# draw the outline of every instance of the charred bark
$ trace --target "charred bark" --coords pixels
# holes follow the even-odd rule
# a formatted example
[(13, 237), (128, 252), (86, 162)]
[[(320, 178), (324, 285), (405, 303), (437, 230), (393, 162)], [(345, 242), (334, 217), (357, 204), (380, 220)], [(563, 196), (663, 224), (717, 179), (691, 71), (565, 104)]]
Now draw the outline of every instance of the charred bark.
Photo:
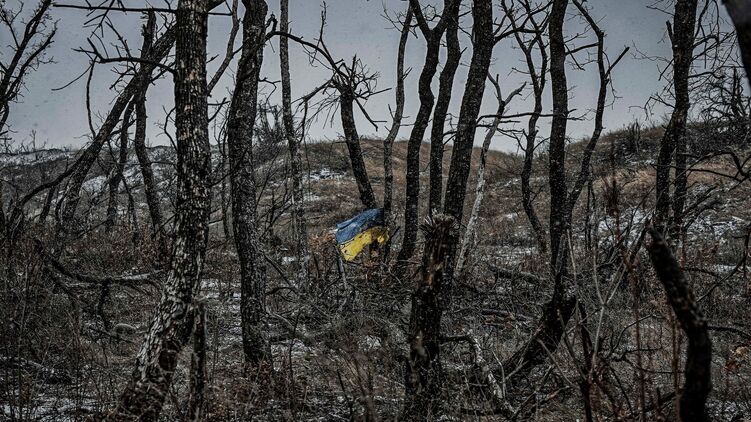
[[(664, 234), (671, 223), (670, 212), (673, 208), (672, 225), (681, 224), (687, 184), (686, 165), (686, 142), (685, 138), (687, 118), (690, 105), (689, 92), (689, 78), (693, 57), (694, 32), (696, 21), (697, 0), (676, 0), (675, 5), (671, 38), (673, 57), (673, 86), (675, 102), (671, 118), (662, 138), (658, 155), (655, 186), (656, 192), (655, 219), (655, 227)], [(675, 157), (675, 186), (674, 193), (671, 199), (670, 186), (670, 175), (673, 154)]]
[[(136, 123), (133, 143), (144, 185), (144, 191), (151, 221), (152, 234), (155, 238), (161, 254), (166, 257), (168, 253), (167, 237), (164, 231), (159, 195), (156, 186), (151, 161), (146, 146), (146, 128), (147, 120), (146, 93), (150, 82), (148, 78), (140, 80), (140, 85), (134, 95), (133, 101), (135, 105)], [(143, 43), (140, 56), (146, 57), (152, 49), (156, 20), (154, 13), (149, 13), (146, 25), (143, 28)]]
[(442, 312), (441, 291), (444, 280), (444, 272), (447, 267), (449, 241), (456, 222), (451, 216), (437, 215), (423, 227), (426, 241), (422, 259), (422, 267), (416, 289), (412, 295), (411, 311), (408, 335), (409, 357), (405, 369), (405, 406), (401, 419), (421, 421), (438, 419), (440, 411), (442, 384), (442, 371), (440, 357), (440, 328)]
[(375, 208), (378, 206), (364, 162), (360, 140), (354, 117), (354, 110), (355, 94), (350, 86), (342, 85), (339, 90), (340, 92), (340, 114), (351, 166), (358, 189), (361, 201), (366, 208)]
[(132, 102), (124, 111), (121, 127), (119, 148), (117, 160), (113, 164), (108, 183), (109, 196), (105, 224), (105, 230), (109, 233), (114, 227), (117, 217), (119, 201), (119, 187), (122, 181), (126, 163), (127, 165), (129, 128), (131, 123), (131, 118), (133, 107)]
[[(548, 55), (543, 40), (544, 29), (536, 21), (529, 4), (524, 2), (525, 10), (534, 30), (534, 37), (528, 42), (523, 39), (521, 33), (517, 31), (514, 35), (517, 43), (524, 55), (533, 92), (534, 102), (532, 113), (529, 117), (525, 136), (524, 157), (523, 167), (520, 176), (523, 209), (532, 228), (541, 254), (547, 253), (546, 231), (537, 214), (534, 204), (534, 198), (531, 183), (531, 178), (534, 162), (534, 156), (537, 145), (538, 122), (543, 110), (543, 95), (546, 83), (548, 64)], [(536, 49), (539, 53), (539, 71), (536, 65), (533, 53)], [(511, 23), (514, 30), (518, 29), (515, 19), (511, 18)], [(505, 12), (510, 13), (507, 7)]]
[(747, 77), (751, 78), (751, 2), (744, 0), (723, 0), (736, 31), (738, 44), (740, 48), (742, 62), (745, 69)]
[(405, 94), (404, 83), (407, 75), (404, 69), (404, 62), (406, 45), (408, 40), (413, 13), (411, 7), (408, 5), (400, 35), (400, 39), (397, 54), (397, 66), (396, 103), (390, 130), (383, 142), (384, 150), (384, 193), (383, 202), (384, 216), (387, 226), (391, 226), (393, 218), (392, 214), (393, 192), (393, 161), (392, 154), (393, 144), (398, 134), (401, 124), (404, 110)]
[(576, 299), (567, 295), (564, 286), (563, 274), (559, 271), (554, 281), (555, 286), (552, 299), (546, 304), (536, 330), (532, 333), (530, 341), (526, 343), (524, 347), (518, 350), (507, 360), (503, 364), (503, 371), (495, 375), (499, 376), (505, 376), (506, 382), (510, 385), (515, 385), (535, 367), (545, 362), (548, 358), (549, 354), (556, 350), (575, 309)]
[(53, 203), (55, 197), (56, 197), (58, 190), (57, 184), (51, 187), (50, 187), (45, 198), (43, 206), (38, 218), (39, 222), (44, 224), (46, 221)]
[(122, 114), (133, 96), (141, 87), (143, 80), (148, 80), (156, 67), (155, 63), (159, 62), (164, 59), (171, 49), (176, 37), (176, 27), (171, 27), (155, 43), (148, 56), (149, 63), (142, 64), (136, 73), (117, 98), (92, 142), (83, 151), (71, 176), (62, 199), (60, 216), (56, 229), (56, 234), (58, 238), (58, 248), (64, 247), (64, 241), (68, 236), (69, 232), (74, 225), (73, 221), (80, 196), (81, 188), (89, 171), (97, 159), (105, 142), (110, 138)]
[(473, 25), (473, 52), (460, 111), (447, 183), (445, 196), (444, 213), (453, 217), (461, 222), (468, 178), (471, 166), (471, 159), (477, 122), (494, 45), (492, 2), (488, 0), (475, 0), (472, 7)]
[(566, 55), (566, 49), (563, 30), (568, 0), (553, 0), (549, 21), (550, 57), (550, 75), (552, 87), (552, 116), (549, 146), (549, 176), (550, 198), (549, 230), (550, 238), (550, 255), (551, 267), (554, 274), (564, 269), (565, 254), (561, 252), (561, 243), (564, 235), (568, 229), (567, 216), (568, 195), (565, 170), (565, 156), (566, 134), (568, 115), (568, 90), (565, 65)]
[(693, 421), (701, 422), (710, 420), (706, 408), (706, 401), (712, 388), (711, 375), (711, 364), (712, 348), (711, 339), (708, 333), (707, 323), (698, 305), (682, 269), (665, 240), (659, 232), (653, 228), (650, 232), (653, 241), (646, 246), (658, 279), (663, 285), (669, 302), (682, 329), (685, 333), (688, 340), (684, 379), (684, 386), (679, 401), (679, 412), (680, 420), (684, 422)]
[[(287, 37), (279, 37), (279, 51), (282, 93), (282, 113), (284, 129), (287, 140), (290, 159), (290, 168), (292, 179), (293, 218), (295, 230), (295, 237), (297, 249), (298, 281), (306, 282), (308, 278), (308, 266), (310, 258), (310, 254), (308, 246), (307, 225), (305, 214), (301, 156), (299, 147), (302, 139), (299, 139), (298, 132), (295, 127), (292, 111), (290, 71), (289, 66), (289, 41)], [(280, 30), (285, 33), (289, 33), (289, 0), (280, 0)]]
[(208, 135), (208, 113), (206, 77), (206, 46), (208, 15), (208, 0), (181, 0), (177, 7), (175, 32), (176, 50), (175, 88), (177, 156), (177, 192), (175, 222), (175, 239), (165, 288), (138, 356), (131, 380), (122, 395), (117, 409), (107, 417), (111, 420), (154, 420), (158, 418), (169, 389), (179, 353), (189, 340), (193, 325), (193, 296), (199, 288), (207, 243), (210, 206), (210, 151)]
[[(458, 222), (462, 221), (468, 178), (471, 167), (471, 159), (477, 122), (493, 50), (495, 42), (493, 31), (493, 13), (492, 0), (474, 0), (472, 8), (473, 23), (473, 52), (460, 110), (447, 182), (443, 212), (452, 217)], [(450, 283), (453, 276), (459, 238), (458, 234), (450, 239), (449, 252), (449, 264), (446, 277)]]
[(268, 7), (265, 1), (256, 1), (244, 0), (245, 12), (243, 19), (243, 46), (238, 66), (235, 89), (230, 107), (227, 128), (227, 140), (234, 240), (240, 264), (242, 337), (245, 360), (250, 369), (266, 369), (271, 359), (269, 346), (264, 334), (265, 292), (266, 276), (256, 222), (256, 186), (253, 156), (253, 135), (257, 112), (259, 75), (263, 58), (263, 46), (265, 42), (265, 21)]
[(421, 32), (426, 40), (426, 52), (424, 65), (418, 81), (418, 93), (420, 104), (408, 142), (406, 162), (406, 174), (404, 227), (402, 245), (397, 259), (402, 262), (410, 259), (414, 253), (417, 238), (419, 215), (420, 174), (420, 151), (424, 136), (428, 126), (435, 99), (431, 85), (439, 63), (440, 41), (450, 21), (458, 19), (458, 0), (445, 0), (443, 14), (436, 26), (431, 29), (424, 15), (418, 0), (411, 0), (410, 5)]
[(193, 333), (192, 338), (192, 346), (190, 378), (190, 394), (188, 402), (189, 406), (187, 421), (200, 421), (204, 420), (206, 387), (206, 353), (207, 349), (206, 338), (206, 310), (204, 304), (198, 304), (195, 309)]
[(439, 88), (434, 110), (431, 130), (429, 172), (430, 178), (429, 207), (429, 215), (440, 212), (442, 203), (443, 185), (444, 128), (451, 100), (454, 80), (462, 54), (458, 37), (459, 20), (457, 7), (456, 14), (447, 15), (446, 42), (446, 61), (439, 77)]

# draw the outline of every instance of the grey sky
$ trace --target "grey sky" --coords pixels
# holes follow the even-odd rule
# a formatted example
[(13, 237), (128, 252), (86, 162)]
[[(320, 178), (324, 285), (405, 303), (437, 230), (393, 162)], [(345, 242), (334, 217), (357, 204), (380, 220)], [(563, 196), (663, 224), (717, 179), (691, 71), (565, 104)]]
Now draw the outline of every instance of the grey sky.
[[(14, 133), (14, 142), (28, 142), (32, 131), (36, 131), (36, 143), (53, 147), (84, 145), (89, 132), (85, 109), (85, 79), (59, 91), (51, 90), (69, 82), (85, 69), (86, 57), (72, 49), (85, 45), (90, 29), (81, 28), (86, 19), (84, 11), (54, 8), (53, 16), (58, 22), (59, 32), (50, 53), (56, 62), (44, 66), (30, 77), (22, 103), (13, 105), (9, 122)], [(613, 58), (627, 45), (633, 48), (613, 73), (614, 86), (619, 97), (611, 108), (607, 109), (604, 119), (606, 130), (619, 128), (635, 119), (644, 120), (646, 116), (640, 108), (651, 94), (661, 89), (665, 81), (659, 81), (657, 64), (635, 58), (636, 49), (650, 55), (669, 55), (669, 45), (664, 41), (666, 15), (646, 7), (653, 0), (589, 0), (589, 4), (607, 34), (606, 49)], [(396, 49), (399, 34), (383, 16), (384, 8), (393, 14), (404, 9), (407, 3), (400, 0), (329, 0), (325, 39), (334, 56), (349, 59), (356, 53), (369, 68), (380, 73), (379, 89), (394, 86)], [(149, 90), (148, 107), (150, 122), (148, 135), (150, 144), (165, 144), (168, 140), (155, 125), (164, 121), (164, 107), (170, 108), (173, 82), (168, 76)], [(291, 69), (294, 99), (325, 80), (326, 69), (311, 67), (303, 50), (291, 42)], [(318, 32), (321, 5), (318, 0), (291, 0), (291, 32), (313, 41)], [(524, 78), (511, 72), (513, 66), (522, 66), (520, 53), (512, 48), (512, 39), (496, 45), (491, 71), (501, 75), (501, 84), (506, 94), (521, 84)], [(593, 106), (597, 84), (596, 70), (593, 64), (586, 72), (569, 70), (571, 107), (583, 112)], [(424, 56), (423, 39), (410, 37), (406, 54), (406, 66), (413, 67), (406, 88), (406, 123), (410, 123), (418, 106), (416, 83)], [(105, 113), (117, 93), (109, 89), (114, 79), (108, 65), (99, 65), (93, 79), (92, 100), (94, 112)], [(212, 17), (210, 21), (209, 56), (223, 54), (230, 22), (227, 17)], [(141, 22), (139, 15), (117, 13), (115, 23), (134, 49), (138, 48)], [(386, 91), (367, 102), (367, 110), (377, 120), (389, 120), (388, 106), (393, 103), (394, 91)], [(455, 86), (451, 112), (457, 114), (467, 68), (471, 55), (468, 39), (463, 36), (462, 43), (466, 48)], [(277, 40), (266, 46), (263, 74), (272, 81), (279, 78)], [(314, 140), (336, 139), (342, 130), (336, 118), (333, 125), (320, 121), (311, 128), (310, 138)], [(228, 72), (214, 93), (212, 102), (229, 96), (233, 73)], [(389, 123), (379, 125), (379, 131), (360, 119), (359, 128), (361, 135), (385, 136)], [(574, 137), (586, 136), (591, 130), (591, 120), (571, 123), (569, 134)], [(530, 109), (526, 93), (511, 104), (511, 112), (522, 112)], [(515, 150), (515, 142), (497, 135), (493, 145), (496, 149)], [(497, 106), (489, 87), (483, 105), (484, 112), (490, 113)], [(278, 1), (269, 0), (270, 10), (278, 16)], [(577, 19), (570, 19), (566, 28), (571, 31), (578, 26)], [(136, 6), (145, 4), (143, 0), (127, 0), (126, 4)], [(209, 73), (213, 73), (221, 57), (209, 64)], [(658, 109), (653, 118), (659, 122), (665, 110)], [(408, 136), (409, 127), (403, 127), (399, 137)], [(83, 4), (82, 0), (59, 0), (68, 3)], [(14, 7), (18, 0), (8, 0), (7, 6)], [(464, 25), (471, 25), (471, 16), (466, 16)], [(94, 123), (97, 127), (101, 116), (94, 115)], [(541, 128), (545, 134), (546, 121), (541, 119)], [(280, 92), (276, 91), (273, 100), (279, 101)], [(545, 102), (550, 103), (548, 92)]]

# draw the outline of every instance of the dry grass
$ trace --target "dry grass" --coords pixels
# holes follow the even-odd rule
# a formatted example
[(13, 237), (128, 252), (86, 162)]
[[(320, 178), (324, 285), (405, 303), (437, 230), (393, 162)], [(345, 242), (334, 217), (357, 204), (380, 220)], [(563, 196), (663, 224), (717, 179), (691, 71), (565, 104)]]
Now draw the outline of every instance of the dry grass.
[[(387, 268), (365, 260), (347, 265), (341, 275), (331, 232), (332, 226), (361, 210), (344, 143), (317, 143), (306, 145), (305, 163), (311, 177), (308, 183), (312, 282), (306, 290), (290, 286), (291, 227), (286, 213), (270, 227), (262, 220), (269, 262), (268, 324), (276, 371), (265, 388), (243, 373), (240, 331), (238, 269), (231, 239), (224, 239), (220, 215), (215, 212), (201, 295), (208, 308), (209, 352), (208, 420), (279, 420), (396, 419), (401, 405), (406, 328), (412, 282), (395, 279)], [(599, 379), (602, 385), (594, 389), (593, 405), (603, 420), (623, 419), (636, 409), (639, 383), (636, 356), (641, 356), (648, 403), (673, 390), (675, 357), (681, 370), (684, 343), (645, 255), (638, 260), (635, 290), (620, 275), (612, 219), (607, 215), (602, 198), (605, 178), (614, 175), (621, 190), (620, 212), (638, 217), (633, 228), (625, 218), (621, 232), (638, 232), (652, 205), (654, 171), (649, 162), (661, 130), (643, 132), (644, 152), (610, 161), (611, 143), (617, 146), (623, 134), (607, 134), (598, 149), (594, 167), (594, 210), (590, 224), (598, 228), (596, 250), (587, 250), (584, 239), (585, 193), (580, 200), (571, 240), (579, 298), (591, 319), (573, 318), (564, 344), (516, 390), (511, 404), (527, 406), (529, 421), (570, 421), (582, 417), (581, 397), (576, 386), (581, 355), (580, 327), (600, 333)], [(103, 291), (46, 271), (32, 244), (33, 237), (47, 243), (49, 226), (27, 231), (11, 257), (18, 276), (7, 282), (2, 304), (3, 321), (20, 321), (19, 314), (27, 318), (17, 338), (9, 338), (13, 327), (4, 324), (2, 351), (10, 356), (11, 348), (29, 359), (72, 376), (72, 384), (48, 385), (33, 374), (5, 369), (0, 372), (3, 388), (0, 403), (27, 411), (25, 419), (44, 414), (49, 419), (80, 419), (113, 406), (124, 385), (159, 292), (113, 287), (104, 302), (104, 314), (112, 326), (123, 323), (136, 329), (114, 337), (106, 330), (97, 306)], [(527, 340), (550, 293), (547, 259), (538, 253), (520, 202), (520, 157), (493, 151), (488, 156), (488, 189), (480, 215), (478, 241), (472, 251), (467, 271), (454, 288), (444, 318), (444, 332), (450, 336), (473, 332), (481, 345), (485, 360), (495, 366)], [(716, 185), (717, 207), (703, 214), (680, 253), (682, 261), (693, 268), (688, 277), (711, 324), (748, 332), (748, 299), (740, 293), (748, 281), (739, 274), (728, 279), (726, 266), (736, 263), (744, 251), (734, 217), (749, 221), (749, 184), (737, 187), (706, 172), (693, 172), (689, 179), (693, 192)], [(63, 261), (74, 271), (94, 275), (123, 275), (153, 271), (155, 247), (145, 233), (133, 240), (130, 226), (122, 220), (115, 234), (105, 234), (97, 224), (103, 218), (102, 198), (87, 197), (92, 209), (85, 226), (91, 228), (72, 244)], [(729, 420), (751, 416), (751, 375), (750, 338), (733, 331), (715, 331), (714, 388), (710, 404), (716, 420)], [(499, 415), (479, 416), (475, 413), (491, 407), (471, 376), (472, 350), (464, 343), (447, 343), (443, 349), (447, 414), (459, 420), (504, 420)], [(165, 411), (165, 420), (179, 420), (186, 399), (189, 351), (185, 349)], [(381, 140), (362, 141), (367, 169), (379, 200), (383, 189)], [(406, 141), (394, 144), (395, 208), (399, 219), (404, 197)], [(538, 215), (545, 222), (549, 210), (544, 178), (547, 157), (542, 152), (536, 161), (533, 177)], [(529, 271), (543, 279), (537, 285), (494, 277), (493, 266)], [(262, 212), (285, 195), (283, 171), (263, 193)], [(427, 199), (429, 145), (421, 145), (421, 216)], [(465, 211), (472, 206), (479, 150), (475, 148)], [(642, 350), (635, 343), (634, 301), (639, 303)], [(731, 168), (725, 159), (716, 159), (701, 168), (725, 172)], [(568, 169), (576, 169), (581, 143), (571, 144)], [(674, 418), (670, 404), (650, 420)], [(444, 176), (449, 172), (451, 147), (444, 156)], [(598, 291), (613, 298), (604, 306), (599, 302)], [(68, 293), (61, 286), (75, 285), (76, 289)]]

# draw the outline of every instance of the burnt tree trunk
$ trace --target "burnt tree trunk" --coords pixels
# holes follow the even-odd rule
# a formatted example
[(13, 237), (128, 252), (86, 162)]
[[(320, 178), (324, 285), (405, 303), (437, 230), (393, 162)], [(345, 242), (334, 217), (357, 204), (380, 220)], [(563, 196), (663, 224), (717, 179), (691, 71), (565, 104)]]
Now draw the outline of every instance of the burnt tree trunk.
[(340, 90), (340, 114), (351, 166), (358, 189), (361, 201), (366, 208), (375, 208), (378, 206), (368, 175), (363, 158), (359, 135), (357, 129), (354, 117), (354, 108), (355, 94), (351, 91), (351, 87), (343, 85)]
[[(58, 250), (64, 247), (65, 240), (74, 226), (73, 222), (77, 206), (80, 200), (80, 191), (86, 176), (97, 159), (105, 142), (109, 139), (126, 107), (137, 90), (141, 89), (142, 81), (150, 79), (152, 73), (156, 66), (150, 62), (141, 65), (136, 73), (116, 99), (107, 116), (89, 146), (85, 148), (77, 161), (76, 167), (70, 177), (67, 188), (60, 203), (61, 211), (56, 229), (57, 245)], [(171, 27), (156, 41), (148, 56), (147, 61), (155, 63), (164, 59), (171, 49), (176, 37), (176, 27)]]
[(446, 61), (439, 77), (439, 87), (433, 115), (430, 140), (430, 158), (429, 172), (430, 178), (429, 207), (429, 215), (440, 212), (442, 203), (443, 185), (444, 128), (451, 100), (454, 80), (462, 54), (458, 37), (459, 20), (457, 7), (456, 14), (450, 14), (445, 18), (448, 19), (446, 33)]
[[(673, 223), (682, 224), (683, 206), (685, 202), (686, 180), (685, 134), (687, 118), (690, 105), (689, 92), (689, 78), (693, 56), (694, 31), (696, 19), (697, 0), (676, 0), (675, 5), (671, 38), (673, 57), (673, 86), (675, 102), (671, 118), (661, 140), (660, 150), (658, 155), (655, 186), (656, 192), (656, 199), (654, 223), (657, 229), (665, 235), (670, 219), (671, 202), (673, 207)], [(675, 188), (673, 197), (671, 201), (670, 185), (670, 173), (672, 165), (673, 155), (675, 155)]]
[(397, 68), (396, 101), (391, 128), (383, 142), (384, 152), (384, 192), (383, 201), (384, 219), (388, 227), (392, 226), (393, 218), (392, 212), (393, 202), (393, 160), (392, 156), (393, 144), (398, 134), (403, 117), (405, 96), (404, 82), (406, 78), (404, 67), (405, 50), (409, 35), (413, 13), (410, 5), (408, 6), (401, 31), (397, 54)]
[(235, 89), (230, 106), (227, 127), (227, 140), (234, 239), (240, 265), (242, 337), (245, 360), (250, 369), (267, 369), (271, 359), (269, 346), (264, 334), (265, 293), (266, 277), (260, 242), (258, 238), (256, 216), (256, 184), (253, 165), (253, 134), (257, 111), (259, 74), (263, 58), (263, 47), (265, 40), (265, 21), (268, 7), (265, 1), (256, 1), (244, 0), (245, 12), (243, 19), (243, 46), (238, 66)]
[(441, 18), (434, 28), (430, 28), (418, 0), (411, 0), (410, 4), (421, 32), (425, 38), (426, 45), (425, 62), (418, 81), (418, 95), (420, 104), (408, 142), (406, 162), (406, 175), (404, 225), (402, 245), (397, 260), (403, 262), (409, 260), (414, 254), (418, 231), (420, 183), (420, 151), (424, 136), (428, 126), (435, 99), (431, 85), (439, 63), (440, 41), (450, 20), (458, 18), (458, 1), (445, 0), (443, 14)]
[(134, 98), (136, 115), (136, 125), (133, 143), (144, 185), (144, 190), (150, 218), (152, 235), (155, 239), (159, 248), (161, 254), (165, 254), (168, 252), (167, 239), (163, 225), (163, 220), (159, 195), (156, 185), (151, 161), (146, 146), (146, 128), (147, 122), (145, 90), (140, 90)]
[(568, 96), (565, 69), (566, 48), (563, 33), (563, 25), (565, 21), (568, 0), (553, 0), (548, 25), (550, 44), (550, 73), (553, 95), (553, 115), (551, 126), (549, 160), (549, 182), (551, 201), (549, 236), (551, 274), (554, 287), (552, 298), (545, 306), (541, 317), (529, 341), (503, 363), (504, 373), (509, 383), (513, 384), (528, 373), (531, 369), (545, 361), (549, 354), (556, 350), (567, 324), (574, 312), (576, 300), (567, 290), (567, 249), (565, 245), (565, 237), (570, 223), (568, 219), (568, 196), (564, 163), (565, 155), (566, 130), (568, 115)]
[(540, 88), (539, 95), (535, 89), (535, 98), (534, 115), (529, 119), (528, 130), (526, 136), (526, 142), (524, 160), (521, 176), (521, 182), (522, 200), (523, 208), (532, 228), (541, 254), (545, 254), (547, 251), (546, 231), (541, 222), (534, 207), (534, 199), (531, 181), (537, 138), (537, 120), (539, 115), (542, 111), (542, 104), (537, 99), (542, 97), (542, 88)]
[(207, 351), (206, 334), (206, 310), (204, 304), (198, 304), (195, 309), (193, 333), (192, 338), (192, 347), (189, 389), (190, 393), (188, 403), (189, 407), (187, 421), (200, 421), (204, 420), (207, 373), (206, 372)]
[[(119, 188), (123, 178), (123, 174), (128, 156), (128, 144), (129, 130), (133, 108), (132, 102), (126, 109), (123, 115), (121, 126), (118, 156), (112, 167), (110, 176), (108, 182), (108, 188), (109, 194), (106, 218), (105, 223), (105, 229), (108, 233), (112, 231), (116, 223), (119, 203)], [(114, 152), (112, 155), (114, 160)]]
[[(164, 231), (159, 195), (154, 178), (152, 166), (146, 146), (146, 128), (147, 122), (146, 93), (150, 83), (149, 78), (144, 77), (134, 95), (133, 101), (135, 105), (136, 123), (133, 143), (144, 185), (144, 191), (151, 221), (152, 235), (156, 241), (161, 255), (168, 256), (167, 236)], [(147, 57), (152, 47), (156, 21), (155, 13), (149, 13), (146, 25), (143, 28), (144, 39), (141, 51), (141, 57)]]
[(41, 223), (45, 223), (49, 214), (53, 202), (58, 192), (58, 184), (53, 185), (55, 186), (50, 187), (45, 198), (44, 203), (39, 215), (38, 220)]
[[(674, 22), (675, 31), (681, 31), (681, 36), (673, 42), (674, 48), (674, 72), (673, 79), (675, 94), (675, 107), (670, 121), (674, 121), (675, 163), (675, 178), (672, 208), (673, 214), (671, 224), (671, 237), (677, 241), (681, 240), (684, 222), (683, 217), (688, 186), (687, 155), (687, 143), (686, 134), (688, 114), (690, 106), (689, 87), (690, 72), (693, 60), (694, 34), (698, 1), (694, 0), (677, 1)], [(679, 44), (680, 53), (675, 52), (675, 47)]]
[[(445, 196), (444, 213), (452, 217), (458, 222), (462, 221), (464, 203), (468, 178), (471, 167), (471, 159), (478, 118), (495, 41), (493, 31), (493, 19), (492, 0), (474, 0), (472, 8), (473, 24), (473, 53), (463, 95), (449, 171)], [(447, 280), (452, 279), (459, 238), (458, 234), (451, 238), (448, 252), (450, 264), (447, 269)]]
[(442, 384), (442, 371), (440, 357), (440, 328), (442, 312), (441, 291), (444, 280), (444, 274), (447, 264), (449, 241), (454, 229), (454, 218), (443, 215), (437, 215), (423, 227), (426, 241), (422, 259), (422, 267), (416, 289), (412, 294), (411, 312), (408, 335), (409, 356), (405, 369), (405, 405), (401, 419), (420, 421), (437, 419), (440, 411)]
[[(55, 230), (58, 241), (56, 247), (58, 251), (62, 249), (69, 233), (74, 226), (73, 221), (80, 198), (80, 191), (88, 173), (98, 157), (104, 144), (110, 137), (128, 103), (138, 90), (142, 89), (142, 84), (150, 79), (157, 63), (161, 62), (169, 53), (175, 41), (176, 35), (176, 30), (174, 26), (167, 29), (153, 44), (145, 60), (116, 99), (105, 119), (89, 146), (82, 152), (77, 161), (76, 166), (70, 177), (67, 188), (59, 205), (60, 210), (58, 222)], [(224, 0), (210, 0), (208, 8), (210, 10), (219, 5), (224, 3)]]
[[(298, 282), (306, 282), (308, 278), (308, 264), (310, 260), (310, 254), (308, 246), (307, 224), (305, 214), (301, 156), (299, 147), (302, 141), (299, 137), (294, 122), (292, 111), (290, 70), (289, 69), (289, 39), (283, 36), (279, 40), (279, 50), (282, 93), (282, 114), (284, 129), (287, 140), (290, 159), (290, 168), (292, 180), (293, 222), (294, 222), (298, 271), (297, 276)], [(280, 30), (284, 33), (289, 33), (289, 0), (280, 0)]]
[(176, 47), (176, 66), (174, 78), (175, 116), (177, 147), (177, 191), (175, 221), (175, 240), (165, 287), (142, 346), (130, 381), (122, 395), (118, 407), (107, 419), (114, 420), (158, 420), (176, 367), (179, 353), (189, 340), (193, 325), (193, 297), (199, 288), (207, 243), (210, 206), (210, 149), (208, 135), (208, 114), (206, 78), (206, 46), (208, 15), (208, 0), (181, 0), (177, 6), (175, 33)]
[[(524, 160), (520, 177), (523, 209), (532, 228), (541, 254), (547, 254), (546, 231), (537, 214), (534, 204), (534, 197), (531, 184), (531, 178), (534, 162), (534, 156), (537, 145), (538, 122), (543, 109), (543, 95), (546, 83), (548, 64), (548, 55), (543, 40), (544, 29), (539, 26), (533, 16), (531, 10), (527, 4), (526, 11), (535, 30), (534, 36), (528, 43), (524, 40), (519, 32), (515, 32), (514, 36), (525, 57), (525, 61), (532, 86), (534, 101), (532, 113), (528, 119), (527, 130), (525, 137)], [(535, 63), (533, 53), (536, 49), (539, 54), (539, 70)], [(514, 19), (511, 19), (513, 29), (517, 29)]]
[(561, 243), (568, 229), (567, 218), (567, 201), (568, 196), (565, 169), (565, 154), (566, 134), (568, 115), (568, 90), (565, 67), (566, 49), (563, 30), (568, 0), (553, 0), (549, 21), (550, 59), (550, 75), (552, 87), (552, 95), (553, 105), (549, 149), (549, 178), (550, 200), (549, 228), (550, 242), (550, 257), (552, 272), (557, 273), (564, 269), (566, 260), (565, 253), (561, 251)]
[(615, 60), (606, 64), (604, 44), (605, 34), (588, 11), (580, 1), (574, 0), (574, 4), (597, 37), (596, 48), (596, 61), (598, 70), (599, 84), (596, 101), (593, 131), (584, 149), (578, 174), (568, 195), (565, 218), (567, 227), (571, 226), (573, 212), (579, 197), (585, 185), (591, 182), (591, 161), (603, 130), (603, 118), (607, 96), (607, 88), (610, 83), (610, 76), (613, 69), (628, 51), (629, 47), (624, 48)]
[(668, 245), (660, 233), (656, 229), (651, 230), (652, 241), (647, 248), (658, 279), (663, 285), (669, 302), (683, 331), (688, 339), (683, 390), (679, 400), (679, 412), (680, 420), (684, 422), (694, 421), (698, 422), (709, 421), (706, 406), (707, 398), (712, 389), (711, 376), (711, 364), (712, 348), (711, 339), (708, 333), (707, 323), (696, 302), (693, 292), (688, 284), (683, 271)]
[(503, 363), (503, 371), (495, 374), (504, 378), (509, 385), (514, 385), (534, 368), (548, 360), (549, 353), (553, 353), (557, 348), (560, 341), (565, 332), (566, 326), (573, 314), (576, 303), (576, 299), (567, 295), (564, 285), (563, 274), (558, 272), (554, 281), (554, 289), (552, 298), (544, 307), (543, 314), (528, 342)]
[(736, 31), (738, 44), (740, 49), (742, 62), (745, 69), (747, 77), (751, 80), (751, 3), (747, 0), (723, 0)]
[(473, 53), (462, 100), (447, 183), (445, 197), (444, 212), (457, 220), (461, 222), (468, 178), (471, 166), (471, 159), (478, 116), (481, 105), (494, 44), (493, 27), (492, 2), (488, 0), (474, 0), (472, 9), (474, 38), (473, 43)]

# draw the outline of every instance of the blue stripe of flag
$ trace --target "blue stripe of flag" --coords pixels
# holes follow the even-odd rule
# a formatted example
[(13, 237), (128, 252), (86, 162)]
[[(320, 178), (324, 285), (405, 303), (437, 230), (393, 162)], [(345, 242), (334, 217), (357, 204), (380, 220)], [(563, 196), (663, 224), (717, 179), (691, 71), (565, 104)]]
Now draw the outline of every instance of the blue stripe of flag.
[(359, 214), (348, 220), (337, 224), (336, 240), (339, 245), (348, 241), (349, 241), (362, 232), (372, 227), (385, 225), (383, 214), (383, 210), (379, 208), (375, 208), (373, 209), (369, 209)]

